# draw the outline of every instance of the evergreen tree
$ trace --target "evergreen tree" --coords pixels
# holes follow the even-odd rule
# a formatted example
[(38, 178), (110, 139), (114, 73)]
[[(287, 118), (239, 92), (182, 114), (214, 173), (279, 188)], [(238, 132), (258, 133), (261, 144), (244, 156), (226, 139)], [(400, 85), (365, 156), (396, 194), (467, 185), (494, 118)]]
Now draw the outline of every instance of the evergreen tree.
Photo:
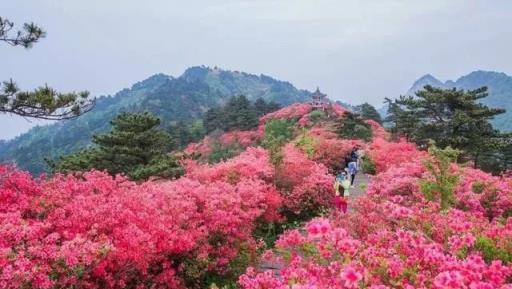
[[(10, 113), (26, 117), (55, 120), (73, 118), (90, 110), (94, 105), (94, 100), (89, 98), (89, 93), (85, 91), (77, 93), (60, 93), (51, 88), (46, 85), (29, 92), (24, 92), (19, 89), (15, 82), (11, 80), (0, 83), (0, 113)], [(24, 23), (22, 30), (13, 31), (14, 23), (5, 18), (0, 17), (0, 41), (13, 46), (20, 46), (28, 49), (46, 35), (45, 31), (33, 23)]]
[(95, 147), (83, 150), (75, 154), (63, 157), (51, 165), (54, 171), (58, 172), (81, 171), (95, 169), (108, 171), (111, 175), (124, 174), (135, 180), (147, 179), (152, 176), (170, 178), (179, 176), (183, 171), (175, 159), (167, 154), (168, 149), (172, 142), (169, 134), (157, 128), (160, 123), (159, 119), (147, 113), (136, 114), (128, 113), (122, 113), (111, 122), (112, 126), (111, 132), (93, 136)]
[(230, 99), (224, 107), (220, 108), (212, 108), (207, 111), (204, 117), (204, 124), (207, 134), (217, 129), (228, 131), (239, 129), (240, 130), (248, 130), (258, 126), (258, 115), (255, 108), (245, 96), (241, 95), (242, 96), (235, 96)]
[(236, 96), (231, 98), (228, 102), (224, 108), (225, 122), (225, 130), (229, 131), (237, 129), (244, 130), (248, 130), (257, 126), (258, 124), (258, 120), (256, 112), (252, 106), (250, 102), (245, 96), (241, 95), (242, 96)]
[(464, 151), (463, 158), (469, 158), (478, 166), (482, 156), (499, 150), (503, 143), (502, 139), (507, 136), (501, 134), (491, 126), (490, 120), (496, 115), (504, 113), (503, 109), (490, 108), (476, 101), (487, 96), (487, 87), (471, 90), (443, 89), (425, 86), (424, 90), (418, 91), (416, 97), (402, 96), (394, 101), (388, 100), (390, 104), (389, 111), (390, 116), (388, 120), (393, 124), (393, 131), (406, 136), (420, 145), (426, 146), (429, 140), (433, 140), (437, 146), (443, 148), (448, 146)]
[(356, 106), (356, 112), (360, 114), (360, 116), (364, 119), (371, 119), (379, 123), (383, 123), (380, 115), (374, 106), (373, 106), (368, 103), (363, 103), (362, 105)]
[(193, 142), (197, 142), (205, 135), (205, 131), (201, 121), (193, 121), (192, 123), (188, 124), (182, 121), (178, 121), (177, 123), (169, 127), (169, 133), (173, 141), (172, 149), (183, 149), (187, 145)]
[(362, 139), (368, 142), (372, 138), (373, 132), (372, 134), (371, 126), (362, 119), (360, 115), (354, 113), (346, 112), (340, 123), (336, 124), (336, 132), (340, 137), (350, 139)]
[(276, 103), (272, 101), (268, 103), (262, 98), (260, 96), (254, 103), (254, 108), (258, 116), (261, 116), (266, 114), (277, 110), (281, 107)]
[(224, 129), (225, 125), (225, 116), (222, 108), (218, 108), (214, 107), (215, 108), (211, 108), (205, 113), (204, 118), (204, 124), (206, 132), (209, 133), (216, 130), (217, 129)]

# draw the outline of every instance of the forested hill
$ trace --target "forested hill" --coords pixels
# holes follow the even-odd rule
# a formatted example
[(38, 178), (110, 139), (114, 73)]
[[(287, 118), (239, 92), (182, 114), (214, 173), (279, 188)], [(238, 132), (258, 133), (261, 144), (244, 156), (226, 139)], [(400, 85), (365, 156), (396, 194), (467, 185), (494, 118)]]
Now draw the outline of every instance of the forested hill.
[(211, 107), (221, 105), (233, 95), (244, 95), (253, 101), (260, 97), (268, 101), (274, 101), (282, 105), (303, 101), (309, 98), (310, 92), (303, 90), (299, 90), (289, 83), (277, 80), (265, 75), (255, 75), (242, 72), (225, 70), (200, 66), (189, 68), (178, 78), (162, 74), (157, 74), (135, 84), (129, 89), (124, 89), (112, 96), (103, 96), (98, 98), (95, 108), (90, 112), (73, 120), (61, 121), (51, 125), (35, 127), (28, 132), (10, 141), (0, 143), (0, 162), (12, 161), (19, 167), (37, 174), (46, 170), (45, 158), (54, 158), (59, 155), (69, 153), (88, 145), (93, 134), (107, 130), (110, 126), (109, 122), (121, 111), (139, 112), (148, 111), (161, 118), (163, 126), (167, 126), (174, 121), (198, 118)]
[(497, 128), (504, 131), (512, 131), (512, 77), (504, 73), (488, 71), (480, 71), (482, 70), (472, 72), (467, 75), (461, 77), (455, 81), (450, 80), (443, 82), (428, 74), (422, 77), (415, 82), (407, 94), (412, 95), (417, 91), (421, 89), (426, 85), (443, 88), (475, 89), (483, 86), (487, 86), (489, 90), (489, 96), (483, 99), (481, 102), (491, 107), (506, 108), (506, 113), (499, 116), (493, 121), (493, 125)]

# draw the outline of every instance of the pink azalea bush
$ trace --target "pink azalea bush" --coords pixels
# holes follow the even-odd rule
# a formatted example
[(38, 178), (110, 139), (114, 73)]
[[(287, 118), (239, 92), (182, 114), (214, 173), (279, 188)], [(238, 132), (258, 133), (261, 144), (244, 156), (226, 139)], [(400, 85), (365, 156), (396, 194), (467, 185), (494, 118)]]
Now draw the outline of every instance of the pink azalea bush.
[(367, 190), (367, 195), (358, 199), (352, 207), (352, 211), (345, 215), (334, 214), (327, 218), (317, 218), (307, 224), (304, 232), (297, 230), (286, 231), (277, 241), (275, 250), (266, 252), (263, 257), (284, 264), (279, 276), (250, 268), (239, 279), (240, 286), (245, 289), (296, 288), (440, 288), (495, 288), (512, 289), (512, 219), (510, 215), (512, 191), (510, 179), (492, 176), (475, 169), (452, 166), (452, 172), (460, 177), (454, 191), (455, 202), (452, 207), (442, 210), (438, 199), (429, 200), (421, 190), (421, 181), (433, 178), (422, 164), (428, 157), (425, 153), (418, 151), (414, 145), (402, 141), (393, 143), (377, 137), (368, 147), (368, 152), (375, 161), (379, 172), (373, 179)]
[(294, 144), (290, 143), (283, 147), (283, 162), (278, 171), (275, 180), (276, 184), (280, 190), (283, 197), (286, 201), (284, 203), (285, 208), (298, 215), (302, 213), (316, 212), (320, 208), (330, 206), (333, 201), (333, 185), (334, 177), (330, 175), (327, 168), (323, 165), (308, 159), (306, 155), (298, 148)]
[(358, 145), (364, 147), (364, 143), (360, 140), (341, 139), (334, 133), (328, 130), (324, 127), (315, 127), (309, 131), (308, 135), (313, 138), (313, 143), (314, 153), (312, 159), (317, 162), (323, 164), (327, 167), (334, 173), (334, 169), (340, 169), (343, 164), (344, 160), (351, 152), (354, 147)]
[(231, 267), (233, 262), (251, 262), (259, 245), (252, 236), (256, 221), (262, 218), (276, 219), (276, 212), (281, 200), (273, 186), (255, 178), (248, 178), (236, 183), (220, 179), (210, 181), (206, 183), (187, 177), (171, 182), (149, 182), (138, 185), (121, 177), (114, 179), (103, 173), (92, 171), (80, 177), (66, 176), (57, 176), (49, 180), (33, 179), (25, 173), (2, 167), (0, 177), (1, 210), (0, 215), (0, 265), (0, 288), (18, 288), (29, 286), (36, 288), (68, 287), (99, 288), (151, 287), (166, 288), (195, 288), (205, 275), (230, 276), (236, 268)]
[[(7, 166), (0, 166), (0, 265), (0, 288), (58, 288), (62, 287), (105, 288), (203, 288), (212, 280), (227, 280), (235, 278), (245, 267), (255, 261), (257, 252), (261, 245), (252, 233), (261, 223), (284, 222), (283, 211), (292, 211), (297, 214), (308, 209), (307, 204), (328, 205), (332, 196), (331, 179), (325, 167), (310, 160), (298, 149), (291, 147), (286, 150), (286, 175), (279, 175), (270, 163), (267, 151), (260, 148), (250, 148), (235, 158), (213, 165), (207, 165), (187, 160), (186, 175), (175, 181), (146, 182), (139, 185), (122, 177), (113, 178), (102, 172), (92, 171), (79, 176), (55, 176), (49, 179), (34, 179), (26, 173)], [(277, 188), (275, 184), (278, 180), (287, 185)], [(283, 202), (287, 198), (294, 199), (294, 202)]]
[[(427, 196), (423, 184), (437, 180), (424, 164), (431, 157), (406, 141), (391, 142), (383, 128), (377, 123), (369, 121), (374, 136), (370, 143), (339, 138), (325, 122), (312, 124), (308, 117), (313, 108), (308, 104), (296, 104), (262, 117), (258, 129), (246, 132), (234, 131), (190, 145), (185, 153), (209, 155), (215, 142), (225, 145), (240, 144), (240, 155), (212, 165), (185, 158), (183, 162), (187, 173), (178, 180), (134, 183), (121, 176), (113, 178), (102, 172), (92, 171), (84, 174), (35, 178), (8, 165), (0, 165), (0, 288), (208, 288), (214, 283), (222, 287), (236, 279), (242, 289), (405, 288), (421, 288), (512, 289), (512, 182), (510, 177), (492, 176), (479, 170), (453, 165), (448, 170), (458, 180), (453, 187), (453, 199), (447, 209), (441, 207), (439, 191)], [(294, 218), (301, 221), (319, 215), (322, 208), (332, 208), (334, 176), (330, 172), (355, 145), (361, 145), (378, 170), (365, 195), (350, 203), (350, 213), (325, 215), (307, 222), (303, 228), (285, 231), (275, 243), (275, 248), (257, 256), (265, 247), (258, 234), (262, 229), (275, 228)], [(300, 136), (279, 148), (280, 163), (272, 162), (269, 151), (257, 146), (263, 139), (266, 121), (276, 119), (296, 119), (295, 137), (300, 129), (311, 139), (312, 153), (299, 146)], [(257, 265), (260, 258), (284, 264), (279, 276), (259, 270)], [(328, 121), (342, 117), (346, 109), (334, 104)]]
[(271, 113), (265, 115), (260, 118), (260, 125), (264, 125), (268, 121), (272, 119), (294, 119), (298, 120), (304, 118), (302, 122), (306, 122), (307, 115), (312, 111), (312, 106), (307, 103), (295, 103)]

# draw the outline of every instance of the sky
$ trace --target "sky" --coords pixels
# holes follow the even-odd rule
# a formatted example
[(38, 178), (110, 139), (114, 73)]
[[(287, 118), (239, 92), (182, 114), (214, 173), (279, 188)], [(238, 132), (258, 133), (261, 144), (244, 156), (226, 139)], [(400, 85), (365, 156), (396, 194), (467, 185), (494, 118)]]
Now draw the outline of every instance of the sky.
[[(47, 31), (47, 37), (28, 50), (0, 43), (0, 80), (14, 79), (22, 89), (31, 89), (47, 84), (61, 91), (75, 91), (88, 90), (95, 96), (112, 94), (158, 72), (178, 76), (188, 67), (198, 65), (217, 66), (221, 68), (267, 75), (290, 82), (299, 88), (312, 90), (318, 86), (332, 98), (355, 104), (367, 101), (380, 108), (384, 97), (396, 97), (406, 92), (415, 80), (428, 72), (442, 80), (455, 79), (477, 69), (498, 71), (512, 74), (512, 1), (436, 0), (422, 1), (400, 0), (228, 0), (224, 1), (122, 0), (20, 0), (14, 1), (0, 0), (0, 16), (19, 24), (26, 22), (35, 22)], [(8, 115), (0, 115), (0, 139), (9, 139), (42, 122)]]

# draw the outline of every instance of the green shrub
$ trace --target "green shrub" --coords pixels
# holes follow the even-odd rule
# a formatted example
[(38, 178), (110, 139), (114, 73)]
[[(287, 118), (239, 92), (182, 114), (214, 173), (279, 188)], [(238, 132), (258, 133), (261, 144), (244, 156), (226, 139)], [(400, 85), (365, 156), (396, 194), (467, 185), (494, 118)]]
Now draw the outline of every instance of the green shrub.
[(364, 173), (374, 175), (376, 174), (376, 166), (374, 162), (369, 157), (365, 155), (366, 156), (363, 156), (361, 164), (361, 168)]
[(472, 191), (477, 194), (478, 194), (482, 193), (485, 187), (485, 184), (482, 182), (477, 182), (479, 181), (472, 183)]
[(280, 144), (280, 145), (284, 144), (293, 138), (293, 129), (294, 121), (290, 120), (278, 119), (274, 119), (269, 121), (268, 121), (265, 127), (265, 134), (263, 139), (262, 144), (265, 148), (268, 148), (276, 143)]
[[(505, 264), (512, 262), (512, 251), (497, 247), (493, 240), (488, 238), (484, 236), (478, 236), (476, 240), (474, 248), (482, 254), (482, 256), (487, 263), (490, 263), (495, 260), (501, 260)], [(509, 240), (509, 246), (512, 246), (512, 241)]]
[(361, 139), (365, 141), (371, 140), (373, 133), (370, 125), (365, 122), (359, 115), (346, 112), (344, 116), (341, 121), (336, 127), (336, 131), (339, 137), (349, 139)]
[(236, 143), (224, 146), (218, 143), (214, 143), (212, 149), (207, 158), (207, 160), (209, 164), (213, 164), (217, 163), (221, 161), (224, 161), (237, 155), (241, 153), (242, 149), (240, 145), (241, 144)]
[(268, 122), (265, 127), (265, 134), (261, 145), (269, 151), (271, 161), (274, 166), (279, 166), (282, 162), (283, 156), (281, 152), (281, 147), (291, 139), (293, 138), (293, 129), (294, 121), (290, 120), (275, 119)]
[(325, 120), (327, 117), (326, 113), (324, 111), (318, 110), (313, 110), (309, 115), (309, 120), (314, 124), (316, 124), (323, 120)]
[(315, 153), (314, 144), (314, 139), (308, 135), (307, 130), (303, 128), (303, 131), (300, 137), (297, 141), (296, 144), (308, 157), (308, 158), (312, 158), (313, 157)]
[(455, 161), (460, 153), (460, 151), (448, 147), (444, 149), (440, 149), (433, 145), (431, 145), (428, 150), (431, 157), (430, 159), (424, 162), (425, 167), (434, 179), (433, 181), (425, 180), (420, 181), (420, 186), (421, 190), (428, 200), (433, 200), (439, 195), (442, 210), (445, 210), (455, 203), (454, 192), (455, 187), (458, 182), (458, 176), (450, 173), (450, 169), (451, 163)]

